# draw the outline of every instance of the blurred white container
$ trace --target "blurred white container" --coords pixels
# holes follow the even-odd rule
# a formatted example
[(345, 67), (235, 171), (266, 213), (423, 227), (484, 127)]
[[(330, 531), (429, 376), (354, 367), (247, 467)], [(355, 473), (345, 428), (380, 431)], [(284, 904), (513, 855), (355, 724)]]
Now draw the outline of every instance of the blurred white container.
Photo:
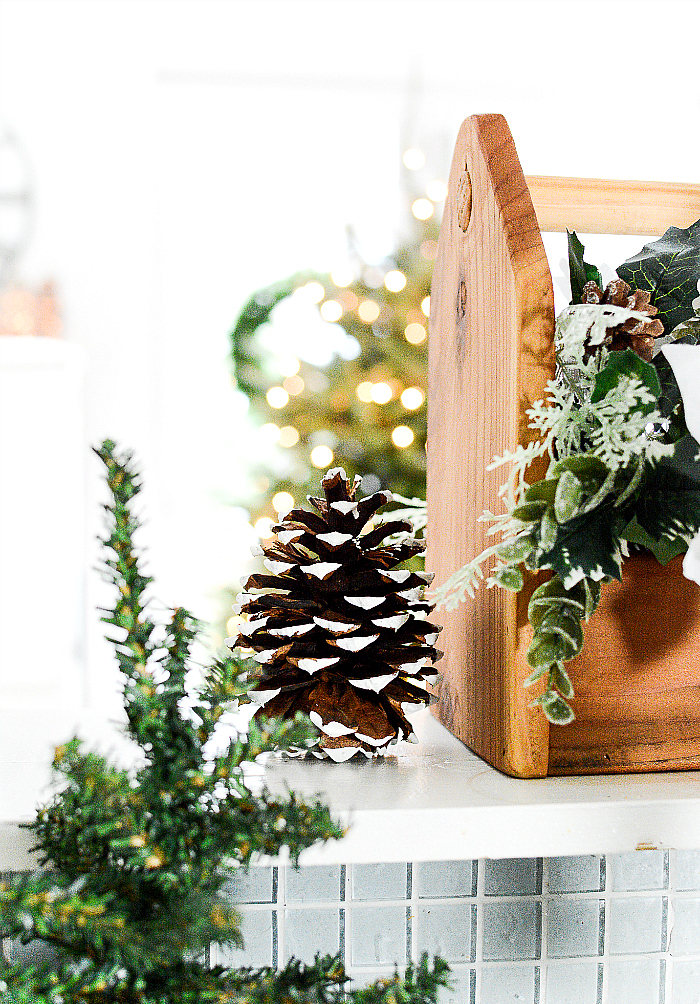
[(87, 451), (84, 424), (84, 364), (80, 347), (54, 338), (11, 336), (0, 338), (0, 820), (27, 818), (48, 779), (53, 744), (66, 739), (85, 716), (86, 675), (85, 654), (85, 468)]

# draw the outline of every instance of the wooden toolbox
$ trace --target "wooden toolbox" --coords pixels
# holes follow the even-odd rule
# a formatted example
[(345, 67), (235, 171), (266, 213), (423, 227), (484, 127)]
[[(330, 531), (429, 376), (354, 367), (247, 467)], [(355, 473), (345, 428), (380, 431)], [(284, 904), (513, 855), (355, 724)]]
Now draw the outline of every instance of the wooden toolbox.
[[(501, 115), (477, 115), (462, 123), (453, 159), (431, 295), (428, 431), (428, 566), (439, 584), (493, 541), (479, 515), (503, 510), (498, 494), (504, 470), (486, 471), (492, 458), (531, 440), (525, 410), (543, 394), (554, 373), (552, 281), (540, 230), (659, 235), (671, 225), (686, 227), (700, 217), (700, 185), (524, 177), (508, 126)], [(445, 627), (440, 641), (445, 654), (435, 714), (460, 740), (495, 767), (515, 777), (700, 768), (700, 588), (683, 577), (679, 557), (663, 569), (653, 557), (633, 556), (623, 563), (623, 581), (604, 587), (601, 605), (585, 627), (584, 651), (567, 666), (575, 688), (573, 724), (551, 727), (540, 710), (528, 707), (537, 690), (521, 685), (530, 671), (524, 656), (531, 636), (527, 618), (528, 599), (538, 582), (533, 576), (519, 594), (484, 587), (454, 611), (435, 614)], [(546, 463), (530, 473), (535, 480), (545, 475)]]

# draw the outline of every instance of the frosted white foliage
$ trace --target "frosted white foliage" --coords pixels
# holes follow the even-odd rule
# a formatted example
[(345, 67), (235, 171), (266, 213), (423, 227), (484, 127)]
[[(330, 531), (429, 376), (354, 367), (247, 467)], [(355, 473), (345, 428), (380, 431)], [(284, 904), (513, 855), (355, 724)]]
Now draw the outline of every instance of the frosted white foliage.
[[(635, 490), (642, 476), (645, 461), (653, 462), (673, 452), (673, 444), (662, 444), (654, 435), (663, 422), (663, 416), (652, 405), (655, 399), (639, 377), (623, 375), (601, 401), (591, 401), (598, 374), (609, 362), (609, 352), (605, 347), (586, 358), (586, 346), (603, 345), (607, 331), (629, 319), (648, 320), (647, 314), (610, 305), (578, 304), (567, 307), (557, 318), (555, 332), (557, 371), (555, 378), (547, 384), (544, 399), (535, 402), (527, 413), (530, 427), (540, 434), (537, 439), (493, 458), (487, 469), (507, 468), (509, 474), (499, 491), (506, 510), (498, 515), (486, 512), (479, 519), (492, 523), (488, 532), (501, 538), (456, 572), (432, 594), (439, 606), (451, 611), (473, 594), (484, 577), (483, 565), (507, 541), (515, 541), (523, 531), (522, 524), (511, 515), (523, 501), (528, 487), (527, 472), (534, 459), (549, 455), (552, 462), (583, 452), (598, 457), (610, 472), (598, 493), (586, 503), (585, 511), (595, 508), (613, 489), (616, 472), (630, 465), (636, 473), (627, 490), (625, 497)], [(499, 584), (491, 575), (486, 582), (488, 586)]]

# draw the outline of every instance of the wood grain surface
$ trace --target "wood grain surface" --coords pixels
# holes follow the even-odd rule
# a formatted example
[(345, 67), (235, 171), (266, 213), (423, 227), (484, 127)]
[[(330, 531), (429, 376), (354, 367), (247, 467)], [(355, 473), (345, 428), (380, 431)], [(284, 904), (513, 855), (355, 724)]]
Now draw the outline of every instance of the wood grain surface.
[[(461, 127), (452, 165), (431, 294), (428, 426), (428, 568), (435, 572), (438, 585), (491, 542), (485, 523), (477, 521), (484, 510), (502, 511), (498, 491), (504, 470), (486, 471), (492, 457), (531, 440), (524, 410), (541, 396), (554, 371), (552, 281), (535, 213), (508, 126), (501, 115), (481, 115), (468, 118)], [(523, 690), (522, 681), (529, 671), (523, 659), (529, 632), (526, 615), (527, 591), (517, 594), (481, 587), (474, 601), (437, 615), (445, 627), (440, 642), (445, 651), (436, 714), (469, 747), (504, 772), (521, 777), (546, 775), (548, 759), (548, 726), (544, 716), (527, 706), (534, 693)], [(540, 470), (531, 472), (534, 479), (544, 476)]]
[(700, 186), (682, 183), (529, 176), (525, 179), (530, 191), (540, 229), (544, 231), (556, 231), (575, 230), (581, 233), (604, 234), (661, 235), (671, 226), (686, 228), (700, 218)]
[(550, 726), (550, 774), (580, 774), (687, 769), (700, 769), (700, 588), (682, 575), (682, 557), (675, 558), (664, 568), (652, 556), (632, 555), (624, 561), (622, 582), (603, 586), (600, 606), (584, 629), (584, 647), (582, 653), (567, 665), (576, 692), (572, 704), (577, 719), (568, 726)]

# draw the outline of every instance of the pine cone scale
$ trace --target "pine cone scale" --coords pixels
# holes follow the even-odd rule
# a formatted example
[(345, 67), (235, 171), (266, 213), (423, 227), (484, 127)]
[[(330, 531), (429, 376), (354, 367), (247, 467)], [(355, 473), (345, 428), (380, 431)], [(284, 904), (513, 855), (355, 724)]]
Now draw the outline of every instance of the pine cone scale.
[[(317, 512), (295, 509), (274, 528), (276, 538), (258, 549), (270, 574), (256, 572), (247, 579), (240, 610), (250, 618), (239, 634), (263, 669), (251, 694), (262, 705), (256, 715), (273, 714), (288, 717), (302, 709), (320, 727), (319, 752), (343, 760), (357, 751), (373, 757), (413, 731), (400, 706), (429, 702), (425, 681), (436, 673), (430, 664), (440, 656), (432, 644), (440, 630), (423, 618), (433, 608), (421, 597), (428, 576), (395, 566), (424, 550), (424, 543), (408, 539), (379, 546), (390, 534), (410, 530), (410, 524), (396, 519), (362, 533), (367, 523), (392, 496), (384, 491), (355, 500), (359, 478), (351, 484), (339, 468), (323, 477), (324, 499), (308, 497)], [(273, 591), (254, 594), (255, 589)]]

